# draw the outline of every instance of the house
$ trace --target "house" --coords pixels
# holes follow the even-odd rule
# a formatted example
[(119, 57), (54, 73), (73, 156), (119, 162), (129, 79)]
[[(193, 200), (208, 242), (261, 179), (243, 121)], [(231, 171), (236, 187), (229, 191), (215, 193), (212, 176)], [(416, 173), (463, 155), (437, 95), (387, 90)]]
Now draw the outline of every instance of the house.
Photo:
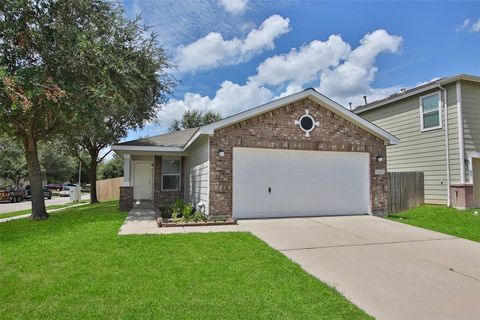
[(355, 113), (386, 130), (400, 139), (402, 143), (387, 147), (388, 171), (424, 171), (425, 203), (449, 205), (460, 208), (480, 207), (480, 77), (462, 74), (437, 80), (393, 95), (385, 99), (370, 103), (355, 109)]
[(152, 201), (156, 207), (161, 207), (178, 198), (182, 198), (210, 215), (224, 215), (238, 218), (281, 217), (323, 215), (368, 214), (383, 214), (388, 204), (388, 187), (386, 173), (386, 146), (396, 144), (400, 141), (389, 133), (362, 118), (312, 89), (308, 89), (237, 114), (206, 126), (117, 144), (111, 149), (124, 158), (124, 184), (120, 189), (120, 206), (122, 210), (130, 210), (136, 201)]

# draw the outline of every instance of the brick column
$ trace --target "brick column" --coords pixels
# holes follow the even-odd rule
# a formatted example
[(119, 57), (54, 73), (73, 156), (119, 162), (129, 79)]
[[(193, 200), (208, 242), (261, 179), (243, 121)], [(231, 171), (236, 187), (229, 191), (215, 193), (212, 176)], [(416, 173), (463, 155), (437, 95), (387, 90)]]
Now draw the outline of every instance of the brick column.
[(120, 186), (120, 192), (119, 207), (120, 211), (130, 211), (133, 207), (134, 202), (133, 195), (133, 186)]

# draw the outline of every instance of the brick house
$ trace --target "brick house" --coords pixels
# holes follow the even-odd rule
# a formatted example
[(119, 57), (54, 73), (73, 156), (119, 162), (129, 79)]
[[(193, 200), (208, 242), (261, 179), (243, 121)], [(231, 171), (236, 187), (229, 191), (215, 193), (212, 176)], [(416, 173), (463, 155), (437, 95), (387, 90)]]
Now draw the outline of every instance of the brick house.
[(122, 210), (130, 210), (137, 201), (150, 201), (156, 206), (162, 206), (178, 198), (182, 198), (210, 215), (225, 215), (237, 218), (283, 217), (325, 215), (368, 214), (384, 214), (388, 203), (388, 188), (386, 172), (386, 146), (399, 143), (397, 138), (312, 89), (308, 89), (297, 93), (245, 111), (206, 126), (117, 144), (111, 149), (124, 158), (124, 183), (121, 188), (120, 206)]

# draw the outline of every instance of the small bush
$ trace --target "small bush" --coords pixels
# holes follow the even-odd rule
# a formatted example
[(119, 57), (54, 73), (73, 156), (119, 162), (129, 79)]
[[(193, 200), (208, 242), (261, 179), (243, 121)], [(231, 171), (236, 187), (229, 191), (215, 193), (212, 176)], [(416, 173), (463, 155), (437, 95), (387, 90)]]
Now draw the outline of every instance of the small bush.
[(193, 218), (195, 210), (194, 212), (193, 207), (191, 204), (186, 204), (183, 208), (182, 215), (183, 213), (183, 217), (187, 222)]
[(206, 217), (202, 212), (198, 211), (193, 214), (193, 220), (196, 222), (202, 221), (206, 221), (207, 220)]
[(163, 220), (167, 220), (172, 218), (172, 213), (169, 207), (168, 206), (166, 207), (161, 207), (160, 210), (160, 215)]

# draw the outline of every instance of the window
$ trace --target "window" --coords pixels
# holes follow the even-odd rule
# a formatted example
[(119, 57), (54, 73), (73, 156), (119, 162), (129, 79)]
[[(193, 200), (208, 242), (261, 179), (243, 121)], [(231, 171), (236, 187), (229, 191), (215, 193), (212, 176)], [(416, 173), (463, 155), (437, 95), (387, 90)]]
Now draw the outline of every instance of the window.
[(181, 172), (180, 174), (181, 167), (180, 160), (164, 159), (162, 161), (162, 191), (179, 191), (181, 188), (180, 184), (181, 178)]
[(441, 110), (440, 93), (435, 93), (426, 96), (420, 97), (421, 119), (421, 127), (422, 131), (440, 128), (442, 127), (441, 122), (442, 121), (441, 114)]

